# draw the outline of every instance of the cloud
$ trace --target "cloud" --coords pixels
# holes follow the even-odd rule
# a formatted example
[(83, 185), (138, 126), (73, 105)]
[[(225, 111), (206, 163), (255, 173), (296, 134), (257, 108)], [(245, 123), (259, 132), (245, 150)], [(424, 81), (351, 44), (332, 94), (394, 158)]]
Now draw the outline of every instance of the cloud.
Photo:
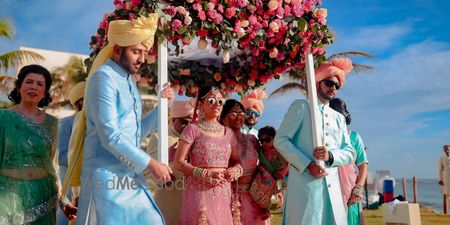
[(399, 44), (402, 39), (412, 32), (413, 22), (409, 21), (404, 22), (382, 25), (369, 26), (357, 27), (338, 29), (337, 32), (335, 45), (330, 47), (330, 51), (345, 51), (354, 50), (370, 52), (375, 53), (383, 51), (388, 49)]

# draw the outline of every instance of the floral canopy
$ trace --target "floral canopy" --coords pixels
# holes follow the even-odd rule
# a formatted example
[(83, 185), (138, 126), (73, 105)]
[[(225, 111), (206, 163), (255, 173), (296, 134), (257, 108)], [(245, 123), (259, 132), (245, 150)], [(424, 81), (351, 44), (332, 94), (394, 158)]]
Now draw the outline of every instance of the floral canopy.
[[(105, 14), (100, 24), (96, 34), (92, 36), (90, 44), (92, 52), (85, 62), (89, 67), (98, 53), (107, 43), (107, 31), (109, 22), (114, 20), (125, 19), (133, 20), (139, 16), (154, 12), (158, 13), (160, 18), (158, 30), (156, 34), (158, 41), (146, 58), (146, 62), (141, 67), (141, 75), (148, 76), (152, 85), (157, 82), (157, 45), (167, 40), (169, 44), (169, 51), (170, 57), (168, 78), (179, 93), (192, 97), (202, 85), (212, 85), (217, 86), (227, 92), (236, 92), (243, 94), (253, 89), (263, 86), (273, 78), (277, 79), (289, 70), (305, 68), (306, 54), (312, 53), (316, 64), (321, 64), (325, 59), (325, 47), (333, 42), (333, 35), (326, 24), (327, 10), (319, 7), (321, 0), (178, 0), (159, 2), (152, 0), (114, 0), (115, 12)], [(208, 51), (212, 54), (202, 56), (202, 51)]]

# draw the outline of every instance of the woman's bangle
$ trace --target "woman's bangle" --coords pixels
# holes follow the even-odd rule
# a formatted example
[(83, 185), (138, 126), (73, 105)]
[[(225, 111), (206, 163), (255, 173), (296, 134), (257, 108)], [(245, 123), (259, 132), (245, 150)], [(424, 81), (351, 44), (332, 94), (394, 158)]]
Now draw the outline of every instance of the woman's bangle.
[(359, 197), (362, 197), (363, 195), (363, 190), (364, 192), (363, 186), (362, 186), (358, 184), (356, 184), (353, 189), (352, 192), (355, 195)]
[(58, 201), (58, 204), (61, 209), (62, 209), (69, 204), (70, 204), (70, 203), (69, 199), (65, 196), (61, 196)]

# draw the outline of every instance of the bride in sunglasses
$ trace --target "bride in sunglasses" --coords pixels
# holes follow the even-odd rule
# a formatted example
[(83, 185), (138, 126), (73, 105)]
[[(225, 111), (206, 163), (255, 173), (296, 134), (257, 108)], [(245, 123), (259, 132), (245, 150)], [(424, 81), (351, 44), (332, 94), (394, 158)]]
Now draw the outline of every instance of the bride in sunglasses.
[(198, 120), (194, 117), (195, 122), (186, 126), (180, 137), (178, 148), (175, 154), (174, 160), (174, 164), (177, 169), (184, 173), (185, 179), (180, 220), (180, 225), (215, 224), (233, 224), (231, 182), (242, 176), (243, 170), (239, 163), (236, 146), (237, 142), (233, 130), (220, 124), (218, 120), (223, 108), (224, 100), (224, 95), (217, 87), (207, 87), (200, 90), (197, 97), (196, 110)]

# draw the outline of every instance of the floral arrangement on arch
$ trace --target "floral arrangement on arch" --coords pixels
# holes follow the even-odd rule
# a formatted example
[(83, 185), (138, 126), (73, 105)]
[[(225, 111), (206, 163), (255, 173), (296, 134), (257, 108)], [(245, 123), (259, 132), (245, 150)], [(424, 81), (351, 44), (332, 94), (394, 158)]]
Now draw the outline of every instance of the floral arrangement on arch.
[(153, 0), (114, 0), (115, 12), (105, 14), (96, 33), (91, 39), (90, 45), (93, 51), (90, 58), (86, 60), (88, 67), (100, 49), (106, 45), (106, 36), (109, 22), (118, 19), (134, 19), (141, 15), (146, 15), (151, 12), (156, 12), (160, 15), (159, 27), (156, 34), (158, 41), (147, 57), (146, 62), (142, 67), (142, 74), (149, 77), (152, 84), (156, 84), (157, 54), (157, 44), (166, 40), (174, 46), (172, 54), (177, 56), (184, 53), (184, 46), (197, 44), (198, 49), (214, 48), (216, 53), (223, 62), (221, 66), (210, 65), (194, 61), (184, 60), (169, 63), (169, 80), (173, 83), (180, 94), (191, 96), (203, 85), (214, 85), (220, 87), (225, 91), (245, 93), (249, 90), (263, 86), (273, 78), (277, 79), (286, 72), (292, 69), (304, 68), (306, 55), (309, 51), (314, 55), (315, 63), (320, 64), (325, 61), (325, 47), (333, 42), (333, 35), (326, 23), (327, 9), (319, 8), (322, 0), (168, 0), (162, 3), (158, 3)]

